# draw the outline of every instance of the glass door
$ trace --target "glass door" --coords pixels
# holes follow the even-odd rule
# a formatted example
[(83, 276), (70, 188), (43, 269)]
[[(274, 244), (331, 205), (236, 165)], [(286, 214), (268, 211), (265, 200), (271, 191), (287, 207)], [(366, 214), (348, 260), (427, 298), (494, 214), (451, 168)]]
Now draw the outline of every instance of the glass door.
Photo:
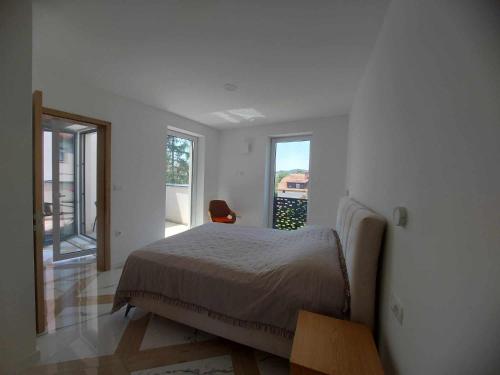
[(304, 226), (307, 221), (307, 217), (310, 175), (309, 170), (310, 148), (310, 136), (301, 136), (299, 137), (287, 137), (273, 138), (271, 142), (272, 146), (271, 162), (270, 195), (271, 200), (269, 210), (269, 226), (275, 229), (290, 230), (294, 230)]
[(168, 130), (166, 146), (166, 197), (165, 236), (176, 234), (191, 227), (194, 217), (193, 212), (195, 205), (196, 168), (195, 157), (195, 151), (197, 138), (186, 134)]
[[(54, 133), (57, 144), (54, 149), (58, 152), (56, 163), (55, 183), (59, 187), (52, 192), (58, 195), (53, 197), (53, 201), (57, 203), (55, 214), (59, 216), (59, 220), (55, 220), (59, 222), (59, 237), (62, 242), (76, 235), (75, 208), (75, 154), (75, 134), (63, 131), (59, 131)], [(67, 250), (61, 247), (61, 253)]]
[(97, 154), (97, 130), (89, 130), (80, 133), (79, 140), (80, 150), (79, 154), (80, 158), (80, 182), (79, 186), (80, 190), (80, 234), (94, 240), (97, 240)]
[[(93, 183), (94, 188), (89, 190), (96, 191), (96, 168), (90, 168), (94, 174), (86, 172), (89, 168), (85, 168), (85, 158), (82, 158), (82, 140), (90, 130), (95, 134), (95, 130), (90, 126), (76, 124), (47, 116), (43, 116), (42, 120), (44, 139), (44, 218), (45, 222), (44, 245), (44, 259), (52, 258), (54, 262), (96, 253), (96, 237), (85, 236), (82, 215), (85, 210), (85, 194), (81, 182), (83, 177), (87, 176)], [(97, 160), (96, 147), (92, 159)], [(98, 203), (94, 201), (94, 206)]]

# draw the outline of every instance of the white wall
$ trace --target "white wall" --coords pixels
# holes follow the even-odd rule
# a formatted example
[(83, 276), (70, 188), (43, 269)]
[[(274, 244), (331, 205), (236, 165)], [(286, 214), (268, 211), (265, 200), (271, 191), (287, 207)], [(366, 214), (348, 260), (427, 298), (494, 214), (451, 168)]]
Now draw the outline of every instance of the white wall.
[[(393, 2), (356, 97), (350, 118), (348, 187), (352, 196), (388, 217), (394, 206), (401, 205), (408, 207), (409, 221), (406, 229), (389, 226), (384, 252), (380, 318), (380, 347), (388, 373), (415, 374), (500, 374), (500, 198), (500, 3), (493, 1), (413, 1), (399, 0)], [(401, 300), (405, 308), (403, 327), (399, 326), (388, 311), (388, 300), (391, 289)]]
[[(224, 130), (221, 134), (219, 160), (219, 198), (227, 201), (230, 207), (243, 217), (237, 220), (239, 224), (258, 226), (266, 226), (268, 213), (265, 198), (268, 194), (268, 174), (271, 137), (278, 136), (312, 133), (310, 168), (311, 176), (308, 213), (308, 223), (315, 224), (334, 225), (338, 201), (345, 193), (345, 183), (347, 148), (347, 115), (329, 118), (303, 120), (294, 122), (238, 129)], [(246, 154), (241, 153), (241, 145), (245, 142), (251, 143), (251, 152)]]
[(35, 327), (32, 210), (32, 177), (31, 96), (31, 46), (32, 42), (31, 13), (31, 0), (5, 0), (0, 2), (0, 177), (0, 196), (2, 197), (0, 223), (1, 244), (0, 279), (0, 374), (12, 374), (14, 366), (25, 364), (36, 355), (35, 346)]
[[(198, 194), (195, 223), (199, 224), (205, 220), (209, 200), (217, 196), (217, 169), (216, 156), (218, 141), (218, 131), (184, 118), (105, 91), (93, 88), (52, 71), (47, 61), (38, 61), (35, 53), (34, 62), (33, 88), (42, 90), (44, 95), (44, 106), (110, 121), (112, 123), (111, 182), (115, 189), (111, 193), (111, 265), (121, 264), (130, 252), (148, 243), (164, 237), (165, 205), (165, 149), (167, 126), (186, 131), (199, 136), (199, 144), (198, 163), (199, 167)], [(41, 47), (35, 44), (34, 52)], [(116, 232), (123, 233), (117, 237)]]

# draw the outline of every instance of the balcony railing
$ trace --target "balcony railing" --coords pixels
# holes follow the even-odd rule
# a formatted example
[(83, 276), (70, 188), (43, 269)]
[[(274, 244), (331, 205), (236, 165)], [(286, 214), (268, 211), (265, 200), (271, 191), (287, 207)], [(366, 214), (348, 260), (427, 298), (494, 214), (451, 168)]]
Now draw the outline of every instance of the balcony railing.
[(273, 203), (273, 228), (285, 230), (294, 230), (303, 227), (307, 220), (307, 199), (303, 199), (275, 196)]
[(166, 184), (166, 198), (165, 215), (166, 221), (168, 221), (186, 225), (189, 223), (190, 211), (190, 192), (189, 185), (170, 184)]

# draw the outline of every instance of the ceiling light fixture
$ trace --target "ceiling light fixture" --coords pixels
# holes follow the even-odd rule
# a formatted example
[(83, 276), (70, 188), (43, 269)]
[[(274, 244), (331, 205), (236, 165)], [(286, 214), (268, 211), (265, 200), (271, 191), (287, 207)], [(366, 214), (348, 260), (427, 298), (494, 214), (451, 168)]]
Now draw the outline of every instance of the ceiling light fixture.
[(223, 111), (217, 111), (219, 112), (214, 112), (211, 114), (219, 117), (231, 123), (239, 123), (240, 121), (238, 119)]
[(245, 120), (250, 121), (254, 121), (259, 118), (265, 118), (265, 117), (262, 113), (257, 110), (253, 108), (240, 108), (238, 109), (232, 109), (225, 111), (228, 113), (232, 115), (237, 116)]
[(245, 121), (254, 122), (258, 119), (265, 118), (266, 116), (257, 110), (253, 108), (239, 108), (237, 109), (232, 109), (220, 111), (212, 112), (211, 114), (232, 123), (238, 123), (244, 120)]

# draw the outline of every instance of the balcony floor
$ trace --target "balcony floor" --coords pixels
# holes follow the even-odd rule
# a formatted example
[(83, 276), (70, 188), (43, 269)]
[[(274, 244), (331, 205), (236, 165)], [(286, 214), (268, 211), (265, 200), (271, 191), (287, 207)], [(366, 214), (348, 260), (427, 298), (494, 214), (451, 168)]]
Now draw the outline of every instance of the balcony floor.
[(185, 231), (189, 229), (188, 225), (176, 223), (168, 221), (165, 221), (165, 237), (169, 237), (174, 235)]

